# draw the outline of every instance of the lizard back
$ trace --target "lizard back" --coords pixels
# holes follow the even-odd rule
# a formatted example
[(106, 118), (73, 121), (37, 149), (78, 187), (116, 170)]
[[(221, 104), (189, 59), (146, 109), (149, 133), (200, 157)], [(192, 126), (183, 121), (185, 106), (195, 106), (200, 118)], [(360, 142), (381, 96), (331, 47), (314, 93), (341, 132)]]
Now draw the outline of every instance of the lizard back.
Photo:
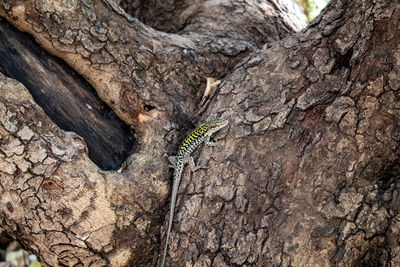
[(205, 122), (205, 123), (201, 125), (190, 133), (187, 136), (183, 141), (181, 146), (180, 146), (178, 151), (177, 156), (178, 159), (191, 154), (207, 136), (206, 135), (209, 128), (209, 122)]

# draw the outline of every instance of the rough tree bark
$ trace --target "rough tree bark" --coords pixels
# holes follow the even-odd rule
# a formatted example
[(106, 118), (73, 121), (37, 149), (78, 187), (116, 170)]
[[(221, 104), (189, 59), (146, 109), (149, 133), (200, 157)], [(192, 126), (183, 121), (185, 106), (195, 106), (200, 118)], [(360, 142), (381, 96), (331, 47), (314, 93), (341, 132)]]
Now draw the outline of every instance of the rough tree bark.
[[(200, 12), (178, 17), (164, 30), (177, 33), (165, 33), (154, 30), (127, 15), (111, 1), (15, 1), (0, 1), (0, 15), (18, 28), (31, 34), (48, 51), (64, 60), (86, 78), (101, 97), (125, 123), (134, 129), (137, 148), (129, 157), (122, 172), (103, 171), (88, 158), (85, 141), (76, 134), (64, 131), (54, 124), (36, 103), (25, 86), (0, 74), (0, 225), (39, 256), (42, 263), (50, 266), (63, 265), (123, 266), (155, 265), (163, 243), (160, 234), (168, 204), (169, 171), (166, 156), (173, 154), (191, 119), (195, 123), (209, 117), (225, 117), (231, 122), (229, 128), (217, 134), (220, 144), (216, 147), (201, 147), (196, 159), (209, 167), (194, 173), (184, 171), (167, 261), (172, 266), (275, 266), (319, 266), (400, 265), (400, 183), (399, 179), (400, 103), (398, 92), (400, 85), (400, 10), (398, 1), (373, 0), (333, 0), (320, 16), (304, 30), (295, 34), (298, 28), (287, 22), (285, 11), (277, 12), (280, 1), (210, 1), (198, 3)], [(205, 77), (219, 77), (223, 82), (205, 107), (197, 111)], [(225, 32), (215, 25), (216, 35), (204, 26), (212, 23), (207, 12), (225, 16), (227, 25), (236, 25)], [(141, 5), (141, 1), (134, 1), (147, 22), (156, 13), (167, 18), (157, 5)], [(187, 2), (177, 0), (174, 13), (187, 9)], [(254, 12), (256, 6), (264, 16), (236, 15)], [(163, 19), (154, 19), (152, 25), (159, 29)], [(269, 28), (262, 20), (271, 21), (278, 21)], [(219, 16), (218, 24), (225, 23)]]

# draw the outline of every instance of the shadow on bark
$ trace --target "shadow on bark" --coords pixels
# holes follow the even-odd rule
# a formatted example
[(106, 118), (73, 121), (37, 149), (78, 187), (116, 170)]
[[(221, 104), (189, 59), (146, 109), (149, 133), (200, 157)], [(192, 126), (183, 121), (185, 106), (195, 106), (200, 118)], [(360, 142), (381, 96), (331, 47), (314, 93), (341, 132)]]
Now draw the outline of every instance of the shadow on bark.
[(117, 170), (126, 159), (133, 151), (134, 141), (129, 127), (120, 120), (115, 114), (97, 95), (96, 91), (74, 70), (61, 60), (51, 55), (41, 48), (30, 35), (20, 32), (3, 19), (0, 19), (0, 72), (23, 83), (30, 92), (38, 104), (42, 107), (45, 112), (62, 130), (75, 132), (83, 137), (88, 147), (88, 155), (102, 170)]

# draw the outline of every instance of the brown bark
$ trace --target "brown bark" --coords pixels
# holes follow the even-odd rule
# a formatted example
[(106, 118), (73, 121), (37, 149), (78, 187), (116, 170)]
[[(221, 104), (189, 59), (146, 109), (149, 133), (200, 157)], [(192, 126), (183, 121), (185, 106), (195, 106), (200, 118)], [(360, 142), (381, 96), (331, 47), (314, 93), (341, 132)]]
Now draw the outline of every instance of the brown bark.
[(135, 1), (123, 0), (119, 3), (128, 13), (137, 18), (145, 24), (162, 31), (178, 33), (182, 35), (200, 38), (204, 42), (206, 38), (210, 43), (233, 41), (236, 46), (245, 46), (234, 40), (242, 40), (243, 43), (248, 42), (247, 47), (261, 47), (265, 44), (280, 39), (293, 31), (298, 31), (305, 26), (304, 18), (299, 17), (301, 14), (295, 4), (291, 1), (284, 0), (258, 1), (245, 1), (241, 0), (221, 1), (206, 1), (202, 0), (196, 1), (185, 0), (163, 1), (152, 0), (144, 1)]
[(30, 36), (17, 30), (0, 17), (0, 72), (23, 83), (31, 93), (35, 100), (44, 110), (47, 115), (63, 130), (75, 132), (83, 137), (88, 147), (88, 154), (95, 164), (105, 170), (114, 170), (118, 169), (131, 151), (133, 144), (129, 130), (115, 115), (113, 111), (104, 104), (97, 96), (89, 84), (63, 62), (45, 52)]
[[(88, 159), (84, 141), (76, 134), (63, 131), (53, 124), (22, 85), (0, 75), (0, 154), (1, 226), (39, 256), (43, 263), (51, 266), (62, 265), (155, 265), (161, 244), (159, 233), (167, 204), (169, 172), (165, 155), (173, 153), (183, 131), (177, 131), (188, 118), (222, 116), (230, 121), (229, 128), (218, 133), (219, 145), (213, 148), (203, 146), (197, 154), (197, 161), (209, 167), (194, 173), (184, 171), (167, 261), (172, 266), (223, 266), (236, 265), (275, 266), (319, 266), (400, 265), (400, 225), (399, 138), (400, 38), (400, 10), (396, 1), (360, 1), (336, 0), (307, 28), (250, 54), (251, 46), (240, 47), (228, 54), (224, 43), (202, 28), (193, 26), (180, 36), (155, 31), (127, 16), (110, 2), (13, 1), (0, 3), (0, 14), (20, 29), (31, 33), (44, 48), (63, 59), (85, 77), (117, 115), (135, 130), (138, 149), (130, 156), (122, 173), (102, 171)], [(212, 99), (198, 114), (194, 113), (202, 91), (200, 84), (208, 76), (223, 77), (223, 81)], [(238, 36), (247, 36), (247, 43), (257, 43), (264, 38), (238, 29)], [(194, 25), (208, 16), (199, 12), (199, 17), (190, 21)], [(204, 42), (214, 37), (215, 44)], [(232, 42), (240, 41), (234, 36)]]

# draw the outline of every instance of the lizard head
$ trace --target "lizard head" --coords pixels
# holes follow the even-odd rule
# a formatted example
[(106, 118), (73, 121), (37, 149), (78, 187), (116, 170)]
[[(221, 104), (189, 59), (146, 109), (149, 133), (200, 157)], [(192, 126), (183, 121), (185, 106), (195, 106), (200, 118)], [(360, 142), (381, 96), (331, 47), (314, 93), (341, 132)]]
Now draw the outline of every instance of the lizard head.
[(228, 122), (227, 120), (222, 118), (217, 118), (219, 119), (213, 119), (208, 121), (208, 125), (209, 131), (214, 132), (215, 132), (224, 127), (228, 124)]

